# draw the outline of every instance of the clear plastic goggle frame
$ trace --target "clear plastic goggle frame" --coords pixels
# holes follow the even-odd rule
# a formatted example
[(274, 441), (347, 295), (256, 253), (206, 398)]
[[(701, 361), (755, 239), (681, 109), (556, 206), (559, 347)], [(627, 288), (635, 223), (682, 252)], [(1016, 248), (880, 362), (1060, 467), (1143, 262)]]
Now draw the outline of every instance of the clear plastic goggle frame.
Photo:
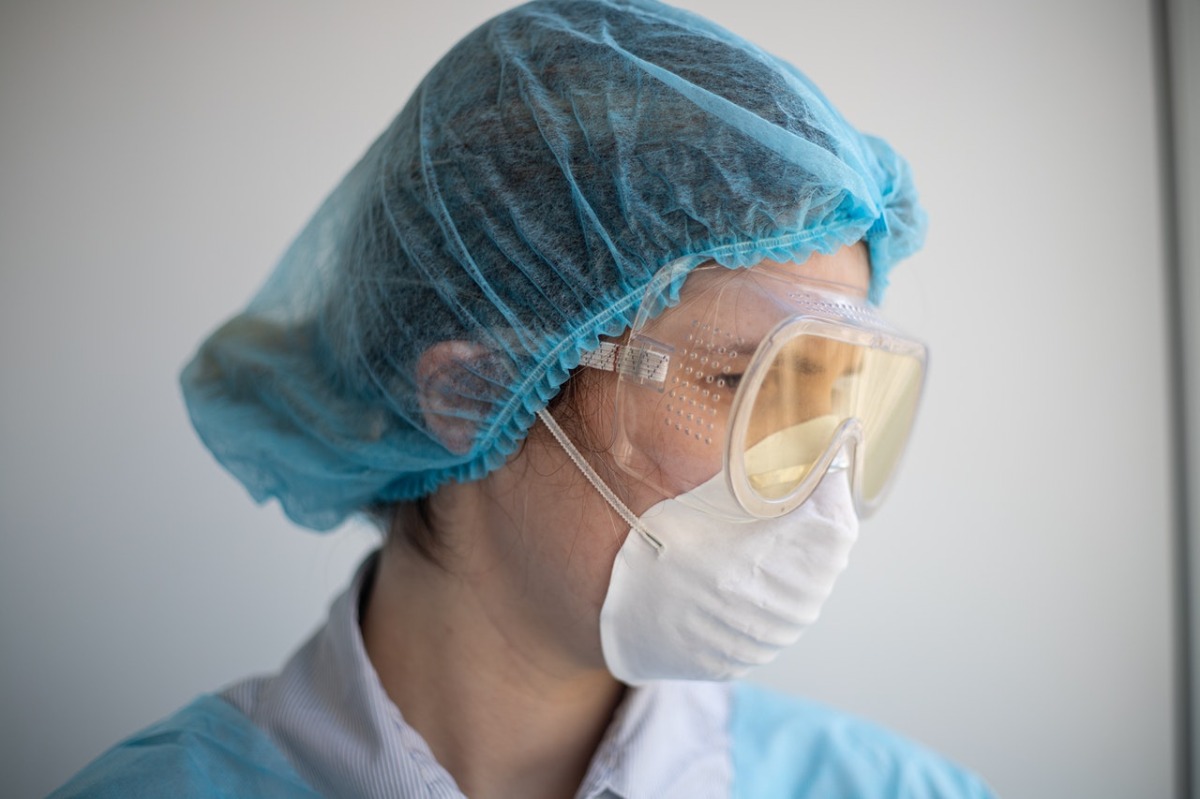
[(585, 356), (581, 365), (617, 372), (614, 456), (620, 468), (666, 497), (680, 497), (723, 472), (725, 490), (743, 512), (755, 518), (775, 517), (795, 509), (809, 497), (829, 470), (849, 467), (857, 513), (864, 518), (876, 510), (888, 491), (913, 425), (923, 387), (928, 356), (925, 345), (896, 331), (864, 300), (846, 289), (764, 263), (747, 269), (677, 264), (666, 267), (651, 284), (625, 343), (607, 342)]

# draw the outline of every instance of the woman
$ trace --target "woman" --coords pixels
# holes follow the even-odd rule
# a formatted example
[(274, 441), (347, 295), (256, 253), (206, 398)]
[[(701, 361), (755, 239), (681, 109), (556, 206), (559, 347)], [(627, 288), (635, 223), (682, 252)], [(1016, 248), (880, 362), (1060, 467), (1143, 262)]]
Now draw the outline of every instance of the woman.
[(198, 701), (104, 755), (55, 795), (290, 796), (987, 796), (977, 779), (896, 736), (827, 710), (728, 682), (787, 646), (816, 618), (857, 534), (857, 520), (881, 501), (911, 425), (923, 377), (925, 348), (890, 329), (875, 312), (893, 264), (919, 247), (924, 223), (904, 162), (882, 141), (857, 134), (797, 70), (708, 22), (651, 1), (544, 0), (498, 16), (464, 39), (427, 76), (402, 112), (324, 204), (248, 308), (209, 337), (182, 377), (190, 412), (202, 440), (259, 501), (274, 496), (297, 524), (322, 531), (365, 511), (387, 529), (387, 544), (364, 564), (323, 627), (277, 675), (246, 681)]

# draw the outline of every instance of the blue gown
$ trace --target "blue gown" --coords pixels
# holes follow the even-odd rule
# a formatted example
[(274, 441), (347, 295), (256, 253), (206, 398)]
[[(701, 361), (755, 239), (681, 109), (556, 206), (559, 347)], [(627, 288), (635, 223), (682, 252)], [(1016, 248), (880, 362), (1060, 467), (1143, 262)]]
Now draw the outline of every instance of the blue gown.
[[(733, 782), (731, 796), (737, 799), (885, 799), (982, 799), (993, 796), (980, 780), (931, 752), (873, 725), (818, 705), (746, 684), (734, 687), (731, 723)], [(51, 795), (51, 799), (134, 799), (141, 797), (256, 797), (260, 799), (314, 799), (321, 795), (309, 787), (270, 739), (235, 707), (216, 695), (204, 695), (170, 717), (127, 739), (94, 761), (67, 784)]]
[[(334, 797), (460, 799), (464, 794), (386, 693), (366, 651), (358, 622), (361, 601), (373, 572), (375, 557), (368, 557), (345, 592), (333, 604), (327, 621), (276, 674), (236, 682), (219, 695), (208, 694), (112, 748), (52, 795), (52, 799), (98, 799), (135, 797), (252, 797), (259, 799)], [(825, 707), (748, 684), (662, 681), (629, 690), (614, 715), (577, 793), (577, 799), (800, 799), (981, 799), (992, 795), (977, 778), (932, 752), (879, 727)]]

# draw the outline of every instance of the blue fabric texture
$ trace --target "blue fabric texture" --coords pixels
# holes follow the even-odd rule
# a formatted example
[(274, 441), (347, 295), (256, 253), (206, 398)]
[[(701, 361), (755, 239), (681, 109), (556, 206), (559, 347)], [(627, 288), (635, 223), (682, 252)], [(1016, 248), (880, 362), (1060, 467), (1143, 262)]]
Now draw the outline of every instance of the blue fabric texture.
[(260, 799), (316, 799), (320, 796), (307, 786), (267, 736), (247, 720), (245, 716), (227, 702), (213, 695), (204, 695), (165, 720), (147, 728), (104, 753), (61, 788), (50, 795), (49, 799), (183, 799), (253, 797)]
[(907, 799), (992, 799), (993, 795), (979, 778), (920, 746), (879, 727), (812, 702), (780, 694), (749, 684), (736, 685), (731, 723), (735, 799)]
[(649, 0), (539, 0), (499, 15), (464, 38), (428, 73), (402, 111), (317, 211), (247, 308), (212, 334), (182, 373), (183, 392), (194, 424), (204, 442), (260, 503), (274, 496), (292, 520), (311, 529), (328, 530), (365, 506), (425, 496), (448, 480), (475, 480), (505, 462), (586, 351), (626, 328), (651, 277), (668, 262), (746, 267), (766, 258), (797, 261), (865, 239), (872, 261), (871, 299), (878, 302), (895, 263), (921, 246), (925, 225), (906, 163), (883, 140), (858, 133), (796, 68), (698, 16)]
[[(992, 799), (993, 795), (979, 779), (923, 748), (875, 726), (816, 704), (740, 683), (733, 690), (730, 724), (734, 799)], [(143, 797), (255, 797), (259, 799), (311, 799), (318, 796), (298, 775), (273, 742), (242, 713), (223, 700), (211, 695), (202, 697), (169, 718), (150, 727), (105, 753), (52, 795), (50, 799), (123, 799)], [(367, 762), (362, 758), (347, 758), (346, 766)]]

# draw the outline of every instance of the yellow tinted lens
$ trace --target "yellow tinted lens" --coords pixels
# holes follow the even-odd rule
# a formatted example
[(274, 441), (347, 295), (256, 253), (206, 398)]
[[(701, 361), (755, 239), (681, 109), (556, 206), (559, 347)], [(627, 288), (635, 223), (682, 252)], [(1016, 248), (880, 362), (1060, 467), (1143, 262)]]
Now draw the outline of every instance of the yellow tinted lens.
[(789, 341), (781, 349), (768, 367), (753, 403), (747, 431), (745, 461), (747, 477), (755, 490), (766, 499), (779, 499), (791, 493), (807, 477), (815, 462), (827, 449), (836, 430), (844, 419), (843, 379), (857, 372), (862, 360), (862, 350), (859, 346), (816, 335), (803, 335)]
[(830, 415), (825, 415), (791, 426), (766, 437), (745, 452), (746, 473), (751, 485), (760, 496), (774, 500), (787, 496), (809, 475), (815, 462), (825, 451), (840, 420)]
[(774, 500), (790, 495), (809, 475), (815, 463), (827, 453), (837, 430), (847, 419), (859, 419), (864, 437), (862, 498), (869, 504), (880, 496), (903, 451), (915, 413), (923, 376), (923, 362), (915, 355), (894, 353), (814, 334), (804, 334), (786, 343), (769, 365), (753, 402), (747, 432), (744, 462), (750, 485), (764, 498)]
[(869, 505), (878, 500), (886, 487), (905, 447), (912, 428), (923, 381), (923, 363), (914, 356), (874, 350), (865, 353), (853, 414), (862, 421), (865, 448), (862, 470), (862, 498)]

